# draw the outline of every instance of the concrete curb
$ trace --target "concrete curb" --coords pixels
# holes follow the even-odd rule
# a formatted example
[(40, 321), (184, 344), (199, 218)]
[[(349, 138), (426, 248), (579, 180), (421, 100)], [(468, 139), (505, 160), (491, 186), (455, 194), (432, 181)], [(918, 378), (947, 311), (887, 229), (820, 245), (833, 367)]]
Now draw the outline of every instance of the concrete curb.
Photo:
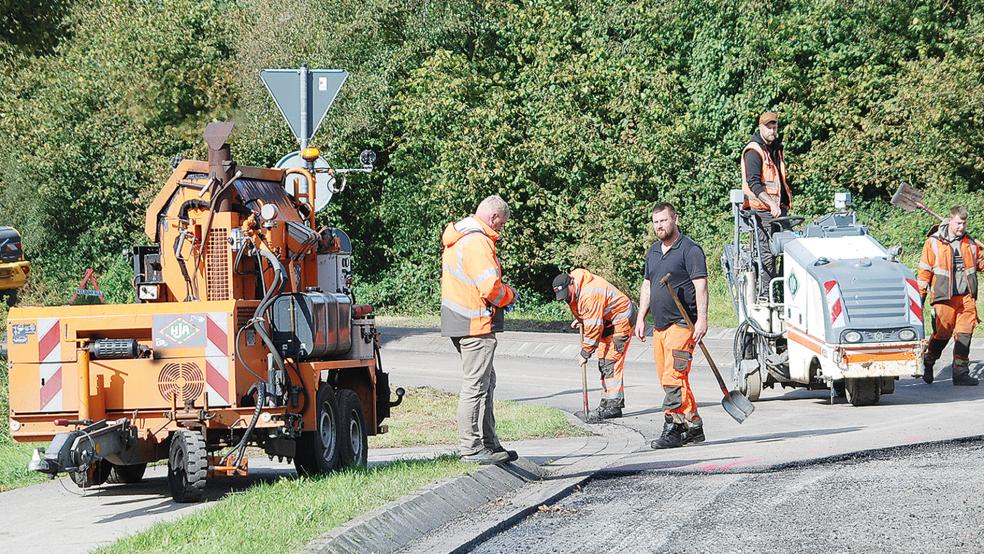
[(597, 433), (600, 440), (593, 449), (590, 445), (563, 458), (555, 460), (545, 467), (553, 469), (545, 480), (529, 483), (511, 495), (496, 502), (462, 514), (446, 526), (415, 542), (404, 551), (409, 553), (466, 552), (493, 536), (515, 525), (542, 507), (549, 506), (575, 491), (605, 468), (638, 449), (645, 441), (641, 434), (627, 427), (616, 424), (606, 424), (587, 426), (568, 413), (568, 418), (574, 423)]
[(467, 475), (439, 482), (376, 509), (322, 535), (308, 544), (304, 551), (311, 553), (345, 553), (390, 552), (401, 549), (422, 536), (444, 525), (461, 514), (502, 497), (531, 482), (543, 479), (546, 473), (538, 466), (523, 457), (512, 463), (499, 466), (484, 466)]
[[(507, 331), (497, 334), (498, 343), (496, 349), (496, 356), (553, 359), (573, 359), (580, 353), (580, 345), (578, 335), (572, 332), (537, 332)], [(431, 353), (457, 354), (449, 339), (441, 336), (439, 331), (431, 328), (412, 328), (382, 327), (380, 331), (384, 350)], [(639, 343), (638, 339), (631, 342), (626, 360), (630, 362), (652, 362), (651, 338), (645, 343)], [(706, 342), (721, 341), (730, 344), (733, 340), (735, 330), (726, 328), (711, 328), (705, 340)]]
[[(641, 441), (641, 435), (631, 429), (617, 425), (586, 425), (571, 414), (565, 414), (573, 424), (598, 433), (582, 447), (554, 460), (542, 467), (523, 457), (513, 463), (500, 466), (484, 466), (469, 474), (433, 484), (363, 515), (342, 526), (328, 531), (309, 543), (303, 551), (310, 553), (377, 553), (398, 551), (409, 548), (432, 552), (464, 552), (493, 535), (515, 524), (543, 505), (555, 502), (570, 493), (606, 466), (636, 449)], [(456, 521), (463, 524), (459, 530), (441, 535), (441, 529), (453, 528)]]

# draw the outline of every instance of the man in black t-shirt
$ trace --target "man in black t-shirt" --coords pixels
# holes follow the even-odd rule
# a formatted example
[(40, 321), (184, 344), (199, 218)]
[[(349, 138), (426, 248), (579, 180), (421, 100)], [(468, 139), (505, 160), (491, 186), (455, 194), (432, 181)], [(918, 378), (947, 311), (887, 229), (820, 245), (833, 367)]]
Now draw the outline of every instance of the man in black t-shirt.
[[(653, 226), (659, 240), (650, 247), (646, 254), (644, 279), (640, 292), (640, 310), (636, 321), (635, 334), (640, 341), (645, 341), (645, 317), (648, 311), (652, 313), (654, 326), (653, 333), (654, 358), (665, 395), (663, 406), (665, 424), (661, 437), (651, 443), (653, 449), (671, 448), (704, 441), (703, 427), (689, 381), (689, 373), (695, 346), (707, 333), (707, 310), (708, 300), (706, 258), (700, 246), (679, 231), (677, 215), (673, 206), (667, 202), (655, 205), (652, 215)], [(670, 294), (677, 294), (694, 324), (693, 332), (689, 328)], [(669, 289), (659, 281), (670, 273)]]

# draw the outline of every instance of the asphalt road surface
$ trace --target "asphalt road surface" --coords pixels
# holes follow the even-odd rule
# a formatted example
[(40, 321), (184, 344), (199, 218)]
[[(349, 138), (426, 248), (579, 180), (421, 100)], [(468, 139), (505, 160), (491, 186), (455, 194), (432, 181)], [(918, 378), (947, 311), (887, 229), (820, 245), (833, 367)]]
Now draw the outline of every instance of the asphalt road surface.
[(595, 479), (583, 489), (476, 547), (475, 553), (620, 552), (980, 552), (984, 547), (984, 490), (978, 477), (984, 473), (984, 444), (978, 441), (906, 448), (832, 462), (758, 473), (694, 474), (648, 472)]
[[(704, 418), (708, 441), (702, 445), (669, 451), (639, 450), (608, 469), (613, 476), (625, 475), (625, 494), (639, 489), (655, 496), (658, 489), (652, 480), (681, 479), (677, 495), (680, 506), (713, 498), (708, 491), (767, 476), (748, 477), (756, 469), (867, 450), (984, 435), (984, 387), (953, 387), (943, 363), (934, 386), (910, 379), (899, 381), (895, 395), (883, 396), (880, 405), (855, 409), (841, 400), (831, 406), (826, 391), (766, 390), (749, 420), (738, 426), (720, 407), (720, 393), (701, 354), (696, 356), (691, 380)], [(0, 545), (10, 552), (78, 552), (148, 528), (155, 523), (178, 518), (208, 504), (176, 505), (170, 499), (160, 475), (164, 468), (153, 468), (155, 478), (137, 487), (106, 487), (89, 492), (82, 498), (72, 485), (56, 481), (0, 494)], [(574, 357), (577, 352), (577, 334), (505, 334), (500, 337), (500, 346), (512, 339), (515, 352), (567, 348), (571, 355), (549, 358), (497, 356), (497, 397), (553, 406), (573, 412), (581, 408), (580, 372)], [(451, 391), (458, 390), (461, 378), (460, 361), (448, 342), (430, 331), (384, 331), (384, 340), (392, 336), (384, 347), (383, 358), (393, 386), (427, 385)], [(663, 394), (648, 352), (651, 343), (631, 343), (632, 362), (626, 364), (626, 410), (619, 423), (651, 439), (659, 435), (663, 417), (659, 409)], [(967, 483), (967, 496), (936, 495), (936, 511), (964, 509), (979, 511), (979, 505), (963, 504), (963, 499), (984, 496), (984, 489), (974, 481)], [(254, 464), (253, 480), (273, 479), (294, 474), (291, 466), (261, 461)], [(799, 514), (772, 511), (758, 514), (740, 513), (741, 518), (755, 517), (762, 534), (770, 533), (773, 519), (792, 522)], [(706, 340), (719, 366), (729, 366), (731, 339), (723, 336)], [(209, 484), (209, 499), (217, 499), (247, 485), (248, 481), (216, 479)], [(630, 516), (656, 530), (666, 525), (656, 517), (673, 518), (641, 507)], [(735, 485), (735, 498), (776, 497), (764, 482), (761, 491), (751, 488), (750, 496), (737, 496), (746, 485)], [(718, 542), (704, 551), (722, 551), (732, 547), (727, 533), (712, 533)], [(598, 404), (599, 383), (593, 362), (590, 367), (591, 406)], [(820, 546), (846, 530), (829, 527), (815, 532)], [(836, 506), (819, 497), (817, 510), (852, 510), (849, 504)], [(878, 519), (876, 514), (857, 512), (858, 529)], [(619, 486), (621, 478), (612, 478), (589, 487)], [(979, 346), (972, 351), (971, 359), (984, 360), (984, 350)], [(725, 510), (719, 517), (724, 521), (739, 516)], [(699, 527), (703, 517), (693, 516), (688, 524)], [(555, 536), (558, 551), (565, 551), (563, 538)], [(971, 369), (979, 375), (983, 368), (978, 362)], [(700, 514), (715, 514), (707, 507)]]

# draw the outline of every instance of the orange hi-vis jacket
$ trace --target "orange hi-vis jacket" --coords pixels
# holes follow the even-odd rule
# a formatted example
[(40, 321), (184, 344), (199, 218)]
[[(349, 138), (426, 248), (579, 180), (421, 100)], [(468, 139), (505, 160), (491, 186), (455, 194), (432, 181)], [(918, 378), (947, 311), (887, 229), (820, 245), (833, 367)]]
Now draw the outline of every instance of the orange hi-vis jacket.
[(781, 152), (778, 152), (778, 166), (763, 149), (760, 144), (751, 140), (742, 151), (741, 156), (742, 189), (745, 196), (745, 207), (761, 211), (769, 211), (768, 205), (761, 201), (753, 192), (748, 184), (747, 169), (745, 165), (744, 156), (748, 150), (754, 150), (762, 159), (762, 171), (761, 180), (766, 192), (777, 204), (781, 202), (781, 188), (785, 188), (787, 198), (792, 202), (792, 195), (787, 180), (786, 166)]
[(583, 269), (575, 269), (570, 273), (572, 281), (568, 303), (574, 317), (581, 321), (583, 328), (582, 356), (587, 359), (593, 354), (602, 338), (614, 335), (623, 336), (631, 336), (635, 320), (634, 307), (629, 297), (603, 278)]
[(499, 234), (475, 216), (470, 216), (456, 223), (448, 224), (442, 235), (443, 247), (441, 289), (441, 325), (442, 335), (452, 337), (478, 336), (501, 331), (503, 322), (503, 308), (515, 301), (515, 293), (512, 288), (502, 282), (500, 263), (496, 254), (495, 242), (499, 239)]
[[(952, 273), (954, 260), (952, 243), (947, 238), (947, 224), (940, 224), (940, 229), (926, 239), (919, 264), (917, 278), (920, 294), (924, 297), (930, 292), (930, 303), (934, 304), (949, 301), (953, 295), (954, 286)], [(958, 242), (964, 266), (964, 274), (967, 281), (968, 291), (975, 300), (978, 294), (977, 272), (984, 271), (984, 245), (966, 234)]]

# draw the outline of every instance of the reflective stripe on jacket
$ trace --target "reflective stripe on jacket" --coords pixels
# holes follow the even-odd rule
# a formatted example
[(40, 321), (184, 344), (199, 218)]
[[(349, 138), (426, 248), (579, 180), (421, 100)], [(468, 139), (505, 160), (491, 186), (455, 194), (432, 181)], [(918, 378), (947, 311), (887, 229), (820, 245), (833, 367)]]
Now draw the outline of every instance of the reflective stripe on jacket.
[[(954, 258), (951, 242), (947, 240), (947, 224), (940, 224), (940, 229), (925, 241), (918, 268), (917, 277), (920, 294), (924, 297), (929, 293), (931, 304), (948, 301), (953, 295), (953, 279), (952, 270)], [(977, 272), (984, 271), (984, 246), (978, 241), (965, 234), (959, 241), (969, 293), (976, 299), (978, 294)]]
[(514, 302), (515, 292), (501, 280), (501, 267), (496, 254), (495, 242), (500, 235), (479, 219), (472, 216), (447, 226), (442, 235), (443, 246), (441, 288), (441, 328), (443, 336), (455, 337), (484, 335), (502, 330), (503, 308)]
[(632, 334), (637, 312), (636, 307), (627, 296), (602, 277), (594, 275), (583, 269), (575, 269), (570, 273), (572, 281), (568, 303), (574, 317), (581, 321), (584, 333), (582, 348), (582, 354), (586, 359), (593, 354), (602, 338), (614, 335), (621, 336), (628, 336)]
[(778, 160), (778, 166), (756, 141), (750, 141), (741, 152), (742, 189), (745, 196), (745, 207), (761, 211), (768, 211), (769, 207), (754, 194), (748, 184), (747, 170), (744, 159), (745, 153), (749, 150), (754, 150), (762, 159), (762, 171), (761, 180), (766, 192), (778, 205), (781, 201), (781, 189), (785, 187), (786, 195), (791, 205), (792, 195), (787, 180), (786, 168), (783, 157), (782, 152), (777, 152)]

